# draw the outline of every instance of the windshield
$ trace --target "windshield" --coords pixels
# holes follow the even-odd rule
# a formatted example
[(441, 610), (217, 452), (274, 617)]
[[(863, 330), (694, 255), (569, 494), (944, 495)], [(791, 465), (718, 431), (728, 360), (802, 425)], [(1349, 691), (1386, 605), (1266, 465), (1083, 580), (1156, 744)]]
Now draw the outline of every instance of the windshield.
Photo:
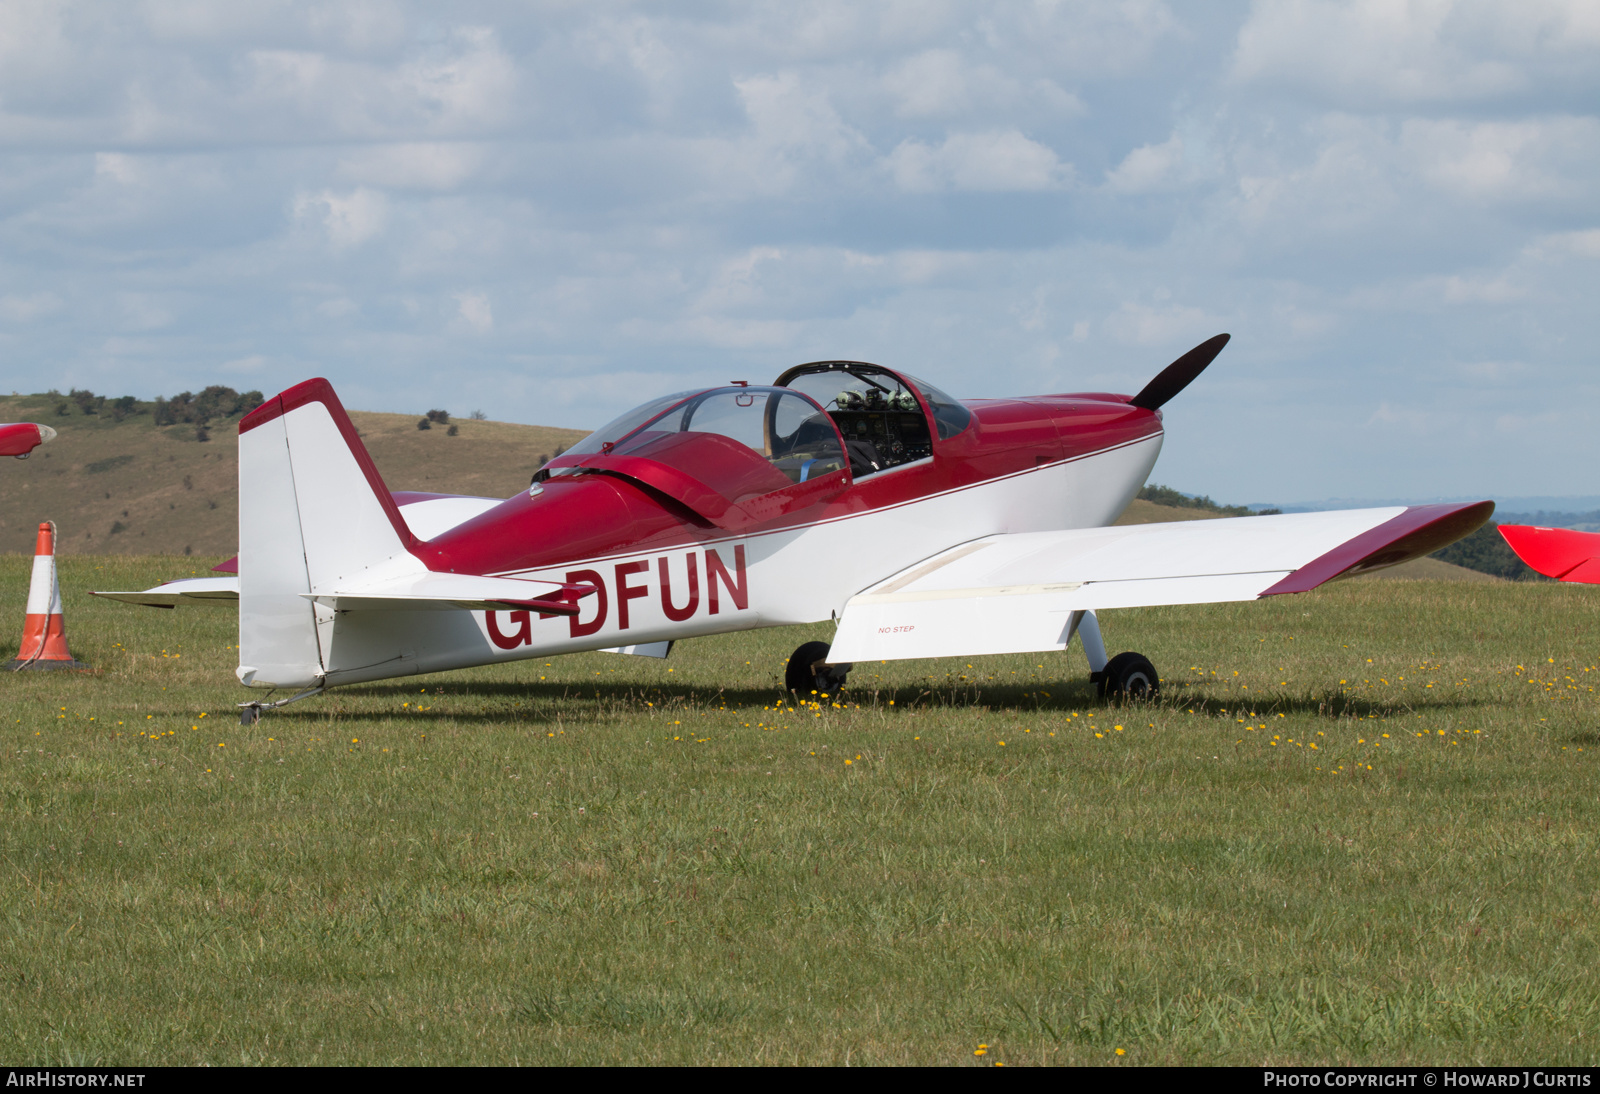
[[(566, 455), (600, 454), (643, 457), (691, 471), (707, 458), (726, 460), (741, 450), (766, 460), (765, 475), (777, 470), (791, 483), (805, 482), (845, 468), (846, 461), (839, 435), (827, 413), (810, 399), (795, 391), (768, 387), (734, 387), (666, 396), (633, 410), (574, 446)], [(697, 437), (713, 436), (737, 443), (741, 449), (719, 449), (694, 442)], [(581, 466), (556, 469), (554, 475), (581, 473)]]
[(844, 468), (843, 448), (831, 421), (820, 407), (799, 393), (782, 389), (738, 387), (700, 393), (648, 423), (611, 449), (617, 455), (637, 454), (671, 463), (679, 442), (700, 434), (712, 434), (734, 441), (763, 458), (795, 484)]
[(692, 397), (696, 391), (684, 391), (661, 397), (634, 408), (598, 429), (565, 451), (569, 455), (600, 453), (606, 444), (613, 444), (631, 434), (666, 410)]

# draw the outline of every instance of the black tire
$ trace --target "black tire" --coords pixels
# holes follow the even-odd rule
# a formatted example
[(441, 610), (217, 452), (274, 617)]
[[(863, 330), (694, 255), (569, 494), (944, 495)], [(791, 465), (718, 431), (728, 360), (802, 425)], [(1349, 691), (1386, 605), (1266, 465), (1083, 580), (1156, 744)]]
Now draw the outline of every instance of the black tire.
[(261, 708), (254, 706), (247, 706), (240, 709), (240, 722), (241, 726), (251, 726), (255, 725), (259, 722), (261, 715)]
[(785, 688), (803, 699), (811, 699), (812, 693), (834, 695), (844, 686), (847, 676), (853, 665), (849, 664), (836, 665), (824, 664), (830, 648), (828, 643), (817, 641), (803, 644), (793, 652), (786, 667)]
[(1133, 652), (1123, 652), (1110, 659), (1096, 681), (1101, 698), (1109, 700), (1152, 700), (1159, 696), (1159, 678), (1152, 663), (1143, 655)]

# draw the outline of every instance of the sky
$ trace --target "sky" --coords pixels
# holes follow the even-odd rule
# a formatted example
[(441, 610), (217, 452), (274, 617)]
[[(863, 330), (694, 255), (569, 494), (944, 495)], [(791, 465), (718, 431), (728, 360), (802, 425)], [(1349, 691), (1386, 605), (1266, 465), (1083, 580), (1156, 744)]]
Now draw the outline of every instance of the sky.
[(1298, 0), (1172, 4), (1151, 0), (584, 3), (229, 0), (2, 0), (0, 31), (0, 386), (24, 392), (76, 387), (148, 398), (217, 383), (271, 393), (312, 376), (328, 376), (348, 406), (592, 428), (649, 396), (735, 378), (767, 383), (789, 364), (824, 358), (863, 359), (906, 370), (965, 398), (1089, 390), (1133, 392), (1188, 347), (1224, 330), (1234, 341), (1206, 374), (1166, 408), (1167, 444), (1151, 480), (1236, 503), (1350, 497), (1594, 495), (1600, 479), (1600, 7), (1591, 0)]

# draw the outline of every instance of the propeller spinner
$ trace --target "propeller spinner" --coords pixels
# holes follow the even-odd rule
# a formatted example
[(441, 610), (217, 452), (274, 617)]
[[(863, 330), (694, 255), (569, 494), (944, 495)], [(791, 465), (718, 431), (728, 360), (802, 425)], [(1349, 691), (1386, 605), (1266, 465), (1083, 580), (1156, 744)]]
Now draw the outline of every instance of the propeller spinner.
[(1150, 410), (1157, 410), (1188, 386), (1218, 355), (1230, 339), (1230, 335), (1224, 332), (1200, 344), (1181, 356), (1163, 370), (1129, 401), (1131, 405)]

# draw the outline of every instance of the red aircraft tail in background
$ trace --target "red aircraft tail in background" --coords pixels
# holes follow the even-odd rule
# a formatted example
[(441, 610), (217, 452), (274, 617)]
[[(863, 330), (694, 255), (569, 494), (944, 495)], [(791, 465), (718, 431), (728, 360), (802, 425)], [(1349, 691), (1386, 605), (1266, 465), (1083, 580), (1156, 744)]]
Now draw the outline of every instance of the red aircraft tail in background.
[(1569, 529), (1513, 525), (1499, 525), (1499, 531), (1519, 558), (1540, 574), (1568, 582), (1600, 584), (1600, 534), (1577, 531)]

